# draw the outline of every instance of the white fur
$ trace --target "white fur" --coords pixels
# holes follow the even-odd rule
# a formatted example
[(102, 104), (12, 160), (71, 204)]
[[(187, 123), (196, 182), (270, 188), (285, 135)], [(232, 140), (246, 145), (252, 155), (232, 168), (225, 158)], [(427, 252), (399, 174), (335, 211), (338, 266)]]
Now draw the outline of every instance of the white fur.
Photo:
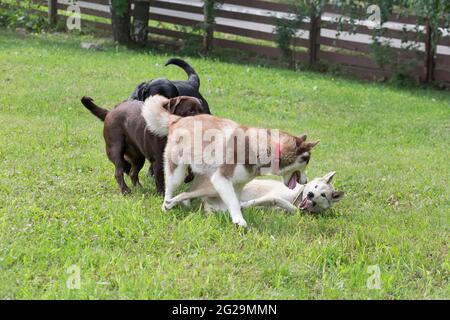
[[(256, 206), (280, 208), (292, 213), (300, 209), (294, 205), (295, 200), (301, 195), (300, 201), (305, 199), (310, 191), (314, 193), (314, 197), (310, 200), (316, 202), (315, 206), (307, 210), (311, 212), (319, 212), (328, 209), (335, 202), (339, 201), (343, 196), (343, 192), (336, 192), (330, 183), (335, 172), (332, 172), (320, 178), (316, 178), (310, 182), (305, 184), (297, 184), (295, 188), (291, 190), (282, 182), (277, 180), (263, 179), (255, 179), (246, 184), (241, 190), (236, 190), (239, 201), (239, 206), (244, 208)], [(227, 196), (233, 191), (228, 187), (232, 183), (225, 178), (215, 177), (212, 185), (205, 176), (196, 176), (192, 188), (187, 192), (182, 193), (167, 201), (168, 208), (171, 208), (183, 201), (199, 197), (203, 199), (206, 211), (222, 211), (233, 208), (230, 212), (232, 216), (233, 222), (243, 226), (247, 225), (246, 224), (232, 197)], [(333, 197), (338, 194), (340, 197)]]
[(316, 178), (307, 184), (305, 186), (303, 193), (303, 200), (311, 193), (312, 197), (308, 197), (309, 206), (306, 210), (310, 212), (319, 212), (328, 209), (333, 203), (341, 200), (344, 195), (344, 192), (335, 191), (331, 185), (331, 181), (335, 174), (335, 172), (333, 171), (320, 178)]
[(147, 124), (147, 129), (153, 133), (158, 136), (163, 137), (168, 135), (168, 131), (170, 118), (170, 114), (163, 106), (170, 101), (166, 98), (160, 95), (156, 95), (148, 98), (145, 102), (141, 113)]
[(164, 165), (165, 187), (165, 192), (164, 201), (162, 207), (163, 210), (166, 211), (171, 208), (167, 206), (168, 201), (173, 197), (174, 192), (183, 181), (186, 175), (187, 166), (183, 165), (177, 166), (173, 172), (171, 172), (167, 163)]
[(217, 170), (211, 177), (211, 182), (214, 188), (220, 196), (223, 201), (227, 207), (230, 213), (233, 223), (238, 224), (238, 225), (246, 228), (247, 224), (242, 215), (241, 208), (239, 200), (236, 196), (234, 187), (232, 181), (226, 178)]

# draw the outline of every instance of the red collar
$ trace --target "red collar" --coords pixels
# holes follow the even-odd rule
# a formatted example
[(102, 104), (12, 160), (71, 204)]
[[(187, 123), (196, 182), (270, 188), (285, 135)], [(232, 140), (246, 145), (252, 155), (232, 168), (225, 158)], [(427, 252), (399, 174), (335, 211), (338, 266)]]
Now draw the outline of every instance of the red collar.
[(281, 149), (279, 141), (276, 145), (276, 155), (277, 161), (280, 161), (281, 157)]

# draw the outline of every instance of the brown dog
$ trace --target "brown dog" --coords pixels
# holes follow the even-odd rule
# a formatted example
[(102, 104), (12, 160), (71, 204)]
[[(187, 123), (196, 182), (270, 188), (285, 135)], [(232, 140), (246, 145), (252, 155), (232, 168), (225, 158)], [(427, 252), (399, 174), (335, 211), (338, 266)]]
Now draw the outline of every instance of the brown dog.
[[(159, 137), (147, 129), (147, 123), (141, 114), (144, 107), (144, 102), (133, 100), (124, 102), (116, 106), (116, 108), (110, 111), (97, 106), (90, 97), (83, 97), (81, 100), (82, 104), (93, 114), (104, 122), (104, 136), (107, 156), (115, 166), (115, 177), (123, 194), (131, 193), (131, 191), (124, 181), (124, 172), (130, 176), (133, 186), (140, 184), (138, 175), (144, 164), (147, 158), (153, 166), (155, 173), (156, 188), (159, 193), (164, 193), (165, 188), (164, 183), (163, 155), (165, 146), (167, 141), (167, 137)], [(169, 112), (182, 117), (186, 117), (204, 113), (204, 111), (200, 100), (193, 97), (182, 96), (168, 100), (163, 107)]]

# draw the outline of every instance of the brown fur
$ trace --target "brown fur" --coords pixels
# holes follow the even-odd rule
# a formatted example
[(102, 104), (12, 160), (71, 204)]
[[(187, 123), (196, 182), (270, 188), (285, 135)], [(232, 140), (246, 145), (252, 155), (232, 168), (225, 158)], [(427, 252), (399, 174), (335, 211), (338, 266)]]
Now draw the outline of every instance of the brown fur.
[[(107, 156), (115, 166), (115, 177), (123, 194), (131, 193), (131, 191), (124, 181), (124, 172), (130, 175), (133, 186), (140, 185), (138, 176), (147, 158), (154, 167), (156, 187), (159, 193), (164, 193), (163, 153), (167, 141), (167, 137), (159, 137), (155, 135), (146, 128), (147, 124), (141, 114), (144, 103), (136, 100), (126, 101), (120, 104), (114, 109), (110, 111), (101, 108), (95, 105), (92, 99), (88, 97), (83, 97), (82, 100), (83, 105), (99, 118), (104, 121), (104, 136)], [(203, 108), (198, 98), (181, 96), (172, 99), (163, 107), (171, 113), (181, 117), (186, 117), (198, 114), (203, 112)]]
[[(280, 170), (294, 163), (299, 156), (307, 164), (310, 159), (310, 150), (319, 142), (306, 142), (306, 135), (297, 137), (280, 131), (280, 145), (281, 149)], [(197, 115), (194, 119), (202, 122), (202, 135), (206, 130), (215, 129), (222, 131), (224, 126), (235, 126), (235, 131), (240, 130), (246, 133), (249, 130), (254, 128), (239, 125), (233, 121), (209, 115)], [(258, 174), (258, 169), (264, 167), (270, 166), (270, 164), (250, 164), (250, 155), (253, 151), (249, 149), (250, 139), (247, 135), (245, 141), (245, 159), (244, 164), (249, 174)], [(176, 130), (181, 128), (186, 129), (191, 132), (191, 139), (193, 139), (193, 131), (191, 123), (181, 118), (171, 116), (169, 131), (169, 135)], [(227, 178), (233, 176), (234, 171), (237, 164), (237, 149), (235, 144), (234, 153), (234, 160), (233, 164), (221, 164), (220, 171), (223, 176)], [(268, 134), (267, 142), (269, 158), (276, 150), (272, 150), (271, 131), (267, 130)], [(178, 166), (175, 164), (171, 164), (171, 173)], [(262, 155), (256, 155), (258, 159)], [(191, 153), (194, 154), (194, 148)], [(171, 145), (174, 146), (173, 142)]]

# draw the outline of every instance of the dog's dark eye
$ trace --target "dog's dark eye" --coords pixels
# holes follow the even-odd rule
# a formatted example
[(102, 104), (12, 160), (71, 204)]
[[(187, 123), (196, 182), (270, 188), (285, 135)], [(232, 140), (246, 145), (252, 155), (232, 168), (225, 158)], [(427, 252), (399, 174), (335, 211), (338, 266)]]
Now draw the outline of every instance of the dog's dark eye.
[(318, 186), (316, 184), (315, 188), (317, 189)]
[(326, 197), (325, 193), (321, 193), (322, 198), (323, 197)]

